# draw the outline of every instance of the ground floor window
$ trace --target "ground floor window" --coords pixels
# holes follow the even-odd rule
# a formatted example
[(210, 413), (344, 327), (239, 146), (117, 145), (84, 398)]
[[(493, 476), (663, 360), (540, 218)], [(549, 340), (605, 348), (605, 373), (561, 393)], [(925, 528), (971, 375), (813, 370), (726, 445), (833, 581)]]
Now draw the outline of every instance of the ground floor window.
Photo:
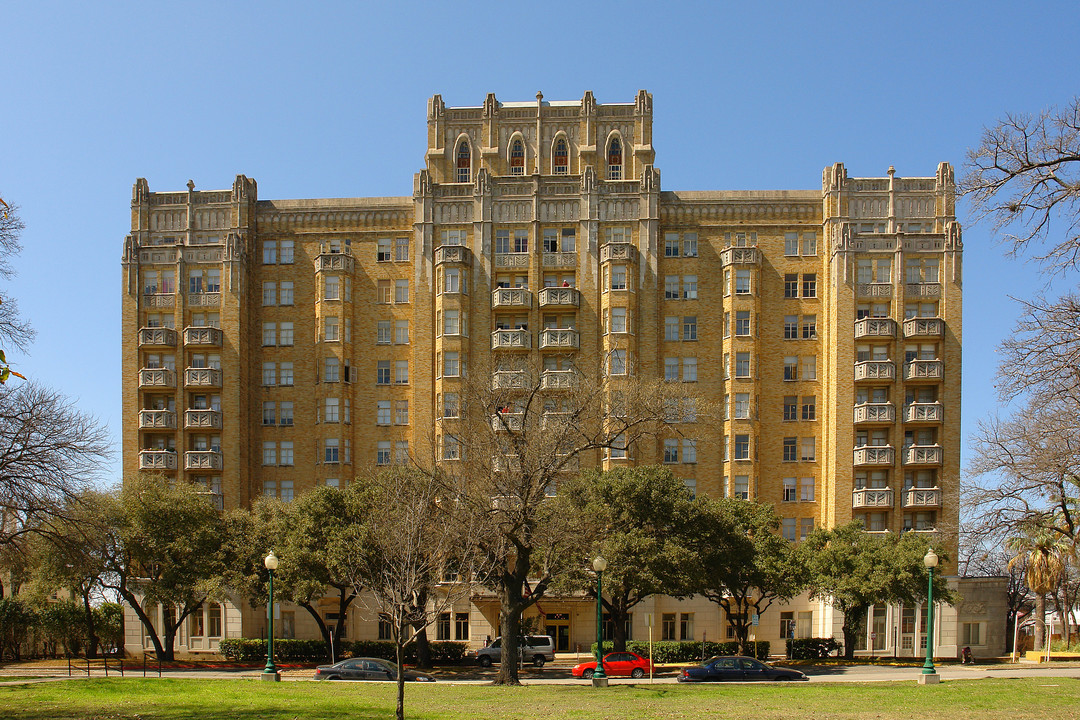
[(694, 613), (681, 613), (680, 615), (679, 630), (680, 640), (694, 640)]
[(469, 614), (466, 612), (460, 612), (455, 614), (455, 635), (457, 640), (462, 641), (469, 641)]
[(392, 630), (390, 620), (384, 616), (380, 616), (378, 626), (378, 640), (392, 640)]
[[(614, 639), (614, 626), (609, 613), (603, 613), (603, 639), (606, 641)], [(629, 614), (624, 625), (624, 635), (626, 640), (632, 640), (632, 614)]]
[(449, 641), (450, 639), (451, 618), (450, 613), (442, 613), (437, 617), (436, 632), (436, 639), (439, 641)]
[(664, 613), (662, 616), (662, 625), (661, 640), (667, 641), (676, 639), (676, 617), (675, 613)]

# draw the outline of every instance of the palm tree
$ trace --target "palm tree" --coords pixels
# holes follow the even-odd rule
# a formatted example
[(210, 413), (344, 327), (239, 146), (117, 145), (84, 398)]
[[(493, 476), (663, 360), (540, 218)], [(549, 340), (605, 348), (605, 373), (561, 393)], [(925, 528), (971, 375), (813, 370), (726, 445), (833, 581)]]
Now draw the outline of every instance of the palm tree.
[(1068, 558), (1073, 552), (1071, 545), (1059, 537), (1043, 529), (1039, 529), (1029, 533), (1011, 538), (1006, 541), (1006, 547), (1013, 556), (1008, 565), (1011, 571), (1016, 565), (1025, 565), (1025, 583), (1035, 596), (1035, 609), (1036, 631), (1034, 641), (1034, 650), (1042, 650), (1044, 641), (1050, 641), (1045, 636), (1045, 594), (1055, 592), (1065, 576)]

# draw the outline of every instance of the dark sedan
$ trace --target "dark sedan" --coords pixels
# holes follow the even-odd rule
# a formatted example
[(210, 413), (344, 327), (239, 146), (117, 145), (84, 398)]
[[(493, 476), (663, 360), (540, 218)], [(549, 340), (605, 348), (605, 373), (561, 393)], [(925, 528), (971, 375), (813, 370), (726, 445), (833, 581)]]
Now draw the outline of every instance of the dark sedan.
[(734, 681), (753, 681), (762, 680), (775, 681), (808, 680), (807, 676), (800, 671), (776, 667), (750, 657), (721, 657), (717, 656), (707, 660), (699, 666), (683, 668), (676, 679), (680, 682)]
[[(397, 679), (397, 665), (382, 659), (372, 658), (351, 658), (339, 662), (333, 665), (320, 666), (316, 668), (314, 680), (371, 680), (392, 681)], [(405, 669), (404, 674), (405, 681), (434, 682), (435, 678), (426, 673)]]

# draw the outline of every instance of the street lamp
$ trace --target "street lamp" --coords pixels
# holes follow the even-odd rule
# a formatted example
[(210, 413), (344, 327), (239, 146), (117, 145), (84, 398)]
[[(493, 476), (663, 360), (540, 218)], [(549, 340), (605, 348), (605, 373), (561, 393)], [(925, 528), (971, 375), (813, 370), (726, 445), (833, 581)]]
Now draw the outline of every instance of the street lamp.
[(274, 630), (273, 575), (279, 564), (279, 560), (272, 550), (264, 559), (264, 565), (269, 575), (269, 600), (267, 608), (268, 618), (268, 628), (267, 661), (260, 678), (270, 681), (280, 681), (280, 676), (273, 660), (274, 650), (273, 651)]
[(596, 658), (596, 667), (593, 677), (593, 687), (607, 687), (608, 679), (604, 671), (603, 660), (603, 627), (602, 604), (602, 573), (607, 567), (607, 562), (603, 557), (598, 555), (593, 561), (592, 566), (597, 575), (597, 611), (596, 634), (597, 641)]
[(931, 546), (923, 559), (924, 564), (928, 571), (927, 625), (926, 632), (926, 657), (921, 676), (919, 680), (920, 684), (935, 683), (939, 681), (933, 661), (933, 634), (934, 620), (933, 587), (934, 568), (938, 565), (938, 558)]

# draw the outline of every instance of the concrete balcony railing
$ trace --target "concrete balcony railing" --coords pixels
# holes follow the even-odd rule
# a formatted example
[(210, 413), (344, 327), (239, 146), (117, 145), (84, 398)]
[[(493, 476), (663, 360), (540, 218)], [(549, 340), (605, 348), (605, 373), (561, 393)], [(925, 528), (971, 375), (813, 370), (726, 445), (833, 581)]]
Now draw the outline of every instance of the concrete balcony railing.
[(573, 329), (546, 329), (540, 332), (540, 349), (575, 349), (579, 347), (579, 332)]
[(166, 368), (144, 368), (139, 370), (139, 388), (176, 388), (176, 376), (174, 371)]
[(160, 449), (162, 450), (142, 450), (139, 454), (139, 469), (172, 470), (176, 470), (178, 464), (176, 451)]
[(635, 246), (628, 242), (609, 242), (604, 244), (600, 248), (600, 262), (618, 261), (633, 262), (637, 262), (637, 250)]
[(520, 472), (521, 468), (521, 464), (520, 457), (516, 454), (500, 454), (492, 457), (492, 467), (495, 472)]
[(905, 338), (940, 338), (944, 336), (944, 329), (945, 325), (943, 320), (939, 318), (918, 317), (905, 319), (903, 323), (903, 331)]
[(494, 253), (494, 267), (499, 268), (528, 268), (531, 255), (528, 253)]
[(162, 327), (149, 327), (147, 328), (141, 328), (138, 333), (138, 342), (140, 346), (158, 346), (175, 347), (177, 343), (177, 334), (175, 329)]
[(883, 445), (881, 446), (863, 446), (854, 448), (854, 465), (858, 467), (871, 466), (892, 466), (895, 462), (895, 455), (894, 448), (889, 445)]
[(200, 346), (221, 347), (223, 340), (223, 334), (221, 329), (214, 327), (188, 327), (184, 329), (184, 344), (190, 346)]
[(526, 288), (496, 288), (492, 293), (492, 308), (532, 308), (532, 293)]
[(206, 292), (202, 293), (188, 293), (186, 300), (186, 304), (190, 307), (216, 307), (220, 306), (221, 300), (221, 294), (218, 292)]
[(222, 370), (215, 368), (186, 368), (184, 374), (184, 383), (186, 387), (222, 387)]
[(576, 267), (577, 263), (577, 254), (572, 252), (545, 252), (542, 256), (542, 265), (546, 268), (553, 268), (557, 267), (564, 268)]
[(904, 381), (940, 381), (943, 377), (943, 361), (939, 360), (915, 360), (904, 364)]
[(541, 308), (552, 307), (579, 307), (580, 303), (580, 293), (576, 288), (568, 287), (546, 287), (540, 290), (539, 297), (539, 304)]
[(933, 402), (931, 403), (912, 403), (905, 406), (904, 411), (904, 423), (935, 423), (939, 424), (943, 422), (943, 405), (939, 402)]
[(546, 430), (554, 430), (566, 427), (573, 419), (574, 413), (567, 411), (547, 411), (542, 414), (541, 421), (541, 429)]
[(500, 329), (494, 331), (491, 336), (492, 350), (507, 349), (527, 349), (531, 348), (531, 336), (528, 330), (520, 329)]
[(526, 389), (527, 373), (523, 370), (519, 370), (509, 371), (503, 370), (501, 371), (495, 371), (492, 376), (492, 390)]
[(720, 256), (722, 266), (726, 267), (730, 265), (759, 265), (761, 256), (757, 247), (729, 247), (721, 251)]
[(222, 426), (222, 415), (221, 411), (208, 409), (198, 409), (194, 410), (186, 410), (184, 424), (185, 428), (198, 429), (220, 429)]
[(518, 412), (501, 412), (491, 417), (491, 424), (493, 432), (517, 431), (521, 431), (524, 423), (524, 413)]
[(471, 264), (471, 253), (467, 247), (462, 245), (443, 245), (434, 249), (434, 260), (436, 265), (443, 264)]
[(140, 429), (176, 429), (177, 425), (176, 412), (168, 410), (141, 410), (139, 414), (139, 425)]
[(894, 504), (894, 492), (889, 488), (864, 488), (854, 490), (852, 494), (852, 509), (875, 508), (892, 508)]
[(891, 381), (895, 379), (895, 364), (891, 361), (887, 360), (857, 361), (854, 370), (854, 377), (855, 381), (877, 380), (887, 380)]
[(941, 285), (938, 283), (909, 283), (905, 285), (905, 294), (910, 297), (941, 297)]
[(890, 318), (882, 318), (866, 317), (855, 321), (854, 330), (854, 339), (871, 338), (896, 338), (896, 322)]
[(220, 451), (186, 451), (184, 464), (185, 470), (221, 470), (223, 466), (222, 455)]
[(541, 376), (541, 388), (545, 390), (564, 390), (569, 389), (573, 386), (575, 371), (571, 370), (544, 370)]
[(315, 267), (316, 271), (334, 271), (353, 272), (355, 268), (355, 261), (351, 254), (336, 252), (324, 252), (317, 256), (315, 263)]
[(942, 507), (942, 491), (938, 488), (906, 488), (903, 493), (903, 506), (906, 508), (921, 508), (932, 509)]
[(864, 283), (856, 285), (856, 293), (858, 297), (881, 298), (885, 298), (892, 297), (894, 288), (893, 284), (887, 283)]
[(943, 464), (943, 448), (938, 445), (921, 446), (919, 445), (911, 445), (903, 448), (903, 463), (905, 466), (914, 465), (926, 465), (939, 466)]
[(893, 423), (895, 420), (895, 409), (892, 403), (888, 402), (884, 403), (863, 403), (854, 406), (854, 423), (858, 424), (865, 423)]

